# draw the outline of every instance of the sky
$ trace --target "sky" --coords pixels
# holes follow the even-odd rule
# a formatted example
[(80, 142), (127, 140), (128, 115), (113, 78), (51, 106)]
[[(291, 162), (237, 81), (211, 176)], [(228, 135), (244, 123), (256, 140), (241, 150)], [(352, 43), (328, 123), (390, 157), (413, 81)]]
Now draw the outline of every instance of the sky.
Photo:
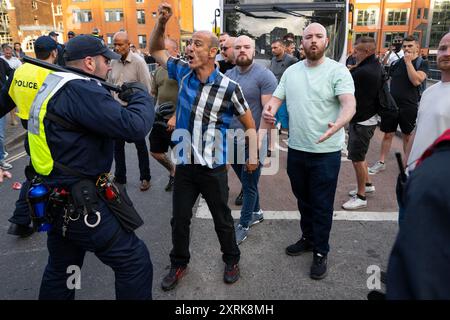
[[(220, 6), (219, 0), (194, 0), (194, 30), (207, 30), (212, 31), (215, 12), (215, 9)], [(217, 20), (217, 25), (220, 26), (220, 19)]]

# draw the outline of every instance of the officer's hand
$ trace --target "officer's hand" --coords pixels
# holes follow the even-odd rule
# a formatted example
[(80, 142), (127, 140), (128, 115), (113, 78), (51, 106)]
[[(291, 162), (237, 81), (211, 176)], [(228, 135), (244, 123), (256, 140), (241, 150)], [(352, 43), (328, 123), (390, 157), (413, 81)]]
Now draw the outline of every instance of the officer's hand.
[(168, 120), (167, 127), (167, 131), (171, 132), (172, 131), (175, 129), (176, 123), (176, 116), (174, 115)]
[(171, 5), (169, 3), (165, 2), (159, 5), (158, 10), (159, 15), (158, 18), (159, 22), (165, 25), (172, 15), (173, 14)]
[(134, 94), (138, 92), (143, 92), (141, 91), (147, 92), (147, 87), (141, 83), (137, 82), (132, 82), (128, 83), (124, 83), (121, 87), (121, 91), (118, 95), (119, 99), (120, 99), (125, 102), (129, 102)]

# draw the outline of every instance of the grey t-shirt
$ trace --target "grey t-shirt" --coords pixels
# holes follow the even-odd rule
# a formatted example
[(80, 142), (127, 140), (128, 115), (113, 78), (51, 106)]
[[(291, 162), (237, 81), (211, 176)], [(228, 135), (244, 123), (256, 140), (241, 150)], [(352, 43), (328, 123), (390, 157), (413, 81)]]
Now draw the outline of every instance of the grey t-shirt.
[(284, 55), (281, 60), (277, 60), (276, 56), (272, 58), (271, 63), (269, 68), (271, 72), (272, 71), (276, 78), (278, 82), (280, 81), (281, 77), (286, 69), (290, 66), (298, 62), (298, 59), (288, 54), (284, 54)]
[[(245, 98), (250, 108), (257, 129), (259, 128), (262, 111), (264, 106), (261, 103), (261, 95), (271, 95), (275, 90), (277, 86), (277, 81), (272, 72), (263, 66), (253, 63), (248, 70), (243, 73), (242, 74), (237, 66), (226, 72), (226, 76), (235, 81), (240, 85)], [(235, 129), (239, 128), (244, 129), (243, 125), (239, 121), (238, 117), (234, 116), (231, 125), (230, 123), (230, 128)]]

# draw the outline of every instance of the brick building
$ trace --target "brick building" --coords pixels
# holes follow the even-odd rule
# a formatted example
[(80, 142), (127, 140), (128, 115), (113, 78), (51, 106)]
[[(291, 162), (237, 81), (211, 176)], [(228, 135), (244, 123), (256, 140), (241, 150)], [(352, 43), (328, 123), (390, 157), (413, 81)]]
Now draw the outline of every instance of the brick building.
[(374, 37), (377, 44), (377, 53), (382, 54), (388, 50), (390, 44), (395, 36), (399, 35), (403, 37), (407, 35), (415, 35), (421, 45), (423, 54), (427, 54), (428, 51), (426, 42), (427, 36), (427, 29), (430, 10), (430, 0), (350, 0), (353, 7), (353, 12), (350, 16), (351, 30), (351, 37), (349, 40), (349, 50), (351, 53), (352, 47), (352, 43), (359, 37), (364, 35)]
[[(157, 9), (160, 2), (148, 0), (61, 0), (62, 4), (64, 20), (64, 32), (73, 31), (77, 34), (91, 34), (94, 28), (98, 29), (100, 34), (108, 45), (112, 45), (112, 40), (114, 33), (122, 29), (128, 32), (131, 42), (143, 51), (147, 50), (149, 38), (157, 19)], [(193, 30), (193, 9), (192, 0), (168, 0), (174, 10), (174, 14), (167, 26), (166, 34), (171, 38), (180, 42), (191, 37)]]
[[(0, 39), (1, 43), (9, 43), (20, 42), (24, 51), (31, 56), (34, 49), (33, 45), (36, 38), (42, 35), (47, 34), (51, 31), (55, 31), (59, 33), (63, 32), (63, 20), (61, 0), (1, 0), (0, 5)], [(59, 40), (62, 41), (62, 33)]]

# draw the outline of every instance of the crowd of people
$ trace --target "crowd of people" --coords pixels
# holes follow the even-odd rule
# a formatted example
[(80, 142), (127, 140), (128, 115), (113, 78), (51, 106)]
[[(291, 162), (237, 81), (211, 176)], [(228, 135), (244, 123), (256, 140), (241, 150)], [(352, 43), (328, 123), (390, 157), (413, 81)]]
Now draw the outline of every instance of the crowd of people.
[[(345, 137), (348, 131), (348, 159), (352, 161), (358, 188), (349, 191), (350, 199), (341, 206), (346, 210), (366, 208), (368, 195), (376, 191), (370, 177), (386, 169), (385, 159), (398, 126), (402, 133), (406, 167), (410, 177), (406, 183), (398, 182), (399, 221), (400, 231), (390, 259), (387, 281), (387, 298), (449, 298), (450, 292), (440, 281), (447, 279), (448, 249), (445, 241), (448, 237), (449, 196), (443, 196), (448, 170), (436, 173), (433, 166), (444, 169), (449, 153), (450, 106), (444, 97), (450, 94), (450, 33), (443, 37), (438, 49), (437, 64), (443, 80), (424, 91), (429, 64), (420, 57), (419, 42), (413, 37), (397, 38), (382, 61), (375, 54), (376, 46), (374, 38), (359, 37), (346, 66), (324, 56), (329, 42), (326, 27), (313, 22), (304, 29), (300, 48), (296, 48), (293, 34), (271, 43), (273, 57), (268, 68), (255, 62), (255, 41), (244, 34), (233, 38), (224, 32), (219, 37), (208, 31), (195, 32), (182, 58), (176, 41), (166, 37), (165, 28), (172, 15), (172, 7), (164, 2), (159, 6), (157, 23), (150, 37), (149, 54), (159, 66), (151, 74), (144, 56), (138, 53), (123, 29), (113, 36), (113, 52), (99, 38), (98, 29), (91, 35), (75, 35), (72, 31), (66, 45), (58, 44), (56, 33), (38, 37), (34, 48), (37, 59), (66, 66), (69, 72), (56, 72), (27, 63), (21, 64), (21, 49), (4, 46), (0, 65), (2, 88), (0, 95), (0, 117), (16, 111), (27, 134), (24, 145), (30, 160), (8, 233), (23, 237), (31, 235), (39, 222), (29, 204), (29, 192), (39, 177), (50, 190), (45, 223), (51, 223), (47, 244), (49, 255), (39, 294), (39, 299), (74, 299), (75, 292), (66, 287), (67, 266), (81, 265), (88, 250), (115, 271), (117, 299), (152, 299), (153, 267), (147, 245), (133, 232), (142, 222), (127, 195), (125, 143), (135, 143), (140, 171), (140, 191), (151, 188), (150, 155), (167, 170), (169, 177), (165, 190), (172, 193), (172, 249), (169, 256), (171, 266), (161, 283), (163, 291), (173, 290), (186, 273), (190, 259), (189, 244), (192, 209), (199, 195), (203, 196), (212, 215), (224, 263), (223, 282), (233, 284), (240, 278), (240, 245), (248, 238), (251, 228), (264, 220), (264, 213), (260, 205), (258, 185), (264, 158), (271, 155), (273, 144), (267, 133), (276, 128), (288, 136), (287, 173), (301, 215), (299, 238), (285, 249), (286, 255), (297, 256), (310, 252), (313, 258), (309, 273), (312, 279), (319, 280), (327, 277), (334, 202)], [(228, 170), (230, 166), (241, 183), (241, 192), (234, 202), (242, 206), (239, 221), (235, 224), (228, 203)], [(369, 168), (365, 157), (379, 122), (384, 135), (379, 161)], [(3, 148), (0, 143), (0, 182), (11, 177)], [(396, 107), (387, 107), (380, 103), (381, 92), (392, 97)], [(101, 86), (101, 79), (120, 88), (112, 92)], [(175, 164), (169, 156), (169, 149), (177, 149)], [(439, 260), (436, 268), (427, 266), (427, 259)], [(225, 137), (229, 129), (236, 133), (230, 142)], [(107, 174), (115, 159), (115, 176)], [(34, 86), (19, 86), (26, 81)], [(388, 80), (389, 92), (383, 91)], [(146, 139), (149, 133), (150, 153)]]

